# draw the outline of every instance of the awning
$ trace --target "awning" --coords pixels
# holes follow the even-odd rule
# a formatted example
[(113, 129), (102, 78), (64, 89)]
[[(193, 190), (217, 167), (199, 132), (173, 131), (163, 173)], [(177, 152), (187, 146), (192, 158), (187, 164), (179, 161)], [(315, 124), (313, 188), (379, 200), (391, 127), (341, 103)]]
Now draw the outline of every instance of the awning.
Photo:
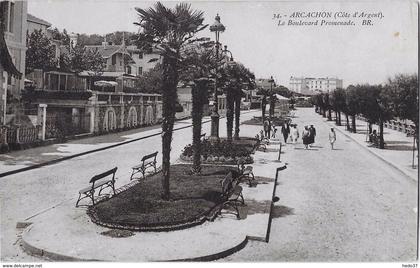
[(95, 81), (94, 84), (96, 86), (106, 87), (110, 87), (117, 86), (118, 84), (117, 82), (111, 81), (107, 81), (101, 80), (99, 81)]
[(11, 55), (9, 53), (4, 35), (4, 25), (1, 21), (0, 24), (0, 62), (3, 67), (5, 70), (7, 72), (13, 76), (18, 79), (21, 79), (22, 75), (17, 69), (13, 62)]

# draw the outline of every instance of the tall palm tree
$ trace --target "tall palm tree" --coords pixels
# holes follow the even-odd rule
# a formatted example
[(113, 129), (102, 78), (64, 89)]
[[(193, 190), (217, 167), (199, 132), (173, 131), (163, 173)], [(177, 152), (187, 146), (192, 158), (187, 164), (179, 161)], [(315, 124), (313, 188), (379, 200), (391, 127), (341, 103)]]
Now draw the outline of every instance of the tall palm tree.
[(181, 50), (186, 46), (201, 39), (194, 37), (196, 33), (206, 28), (207, 25), (203, 25), (203, 12), (192, 10), (190, 5), (185, 3), (178, 4), (173, 8), (167, 8), (158, 1), (154, 6), (147, 9), (136, 8), (140, 21), (133, 24), (140, 26), (141, 30), (136, 39), (136, 42), (139, 47), (156, 49), (162, 58), (162, 100), (163, 104), (162, 109), (162, 166), (163, 178), (162, 183), (163, 191), (162, 198), (166, 200), (170, 200), (170, 156), (172, 136), (176, 110), (177, 91), (177, 87), (179, 80), (179, 71), (182, 59), (181, 56)]
[[(242, 88), (247, 87), (252, 87), (255, 83), (255, 77), (253, 73), (248, 70), (245, 66), (239, 63), (226, 64), (222, 71), (223, 76), (222, 80), (226, 95), (226, 104), (227, 110), (226, 114), (227, 124), (227, 139), (232, 141), (232, 137), (239, 140), (240, 107), (241, 101), (243, 94)], [(233, 129), (234, 117), (235, 119), (235, 133), (233, 136)]]
[(192, 46), (183, 53), (185, 55), (185, 59), (183, 63), (183, 68), (181, 72), (181, 80), (187, 83), (191, 86), (192, 100), (192, 124), (193, 140), (192, 144), (193, 152), (193, 162), (192, 173), (197, 174), (201, 173), (201, 135), (203, 112), (203, 108), (206, 103), (208, 103), (209, 92), (212, 84), (211, 78), (214, 74), (215, 67), (218, 62), (215, 53), (208, 48), (208, 43), (202, 43), (197, 46)]

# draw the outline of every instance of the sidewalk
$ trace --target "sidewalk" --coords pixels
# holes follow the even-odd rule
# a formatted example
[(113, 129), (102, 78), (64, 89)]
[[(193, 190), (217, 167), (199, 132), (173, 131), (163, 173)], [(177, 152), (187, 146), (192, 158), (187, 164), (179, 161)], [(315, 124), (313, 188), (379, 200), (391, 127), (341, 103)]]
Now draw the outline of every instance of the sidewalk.
[[(384, 128), (384, 133), (385, 149), (380, 149), (373, 146), (367, 140), (367, 126), (366, 121), (356, 120), (356, 125), (357, 133), (352, 133), (346, 130), (345, 122), (342, 116), (342, 126), (337, 126), (334, 121), (330, 121), (324, 120), (332, 127), (333, 127), (368, 151), (399, 171), (404, 175), (416, 181), (418, 180), (418, 150), (415, 151), (414, 165), (414, 169), (412, 165), (413, 159), (413, 137), (407, 137), (406, 134), (392, 129)], [(377, 129), (379, 134), (379, 128), (377, 125), (373, 125), (373, 129)]]
[[(274, 185), (275, 169), (283, 164), (276, 161), (278, 153), (278, 143), (272, 143), (266, 153), (257, 151), (253, 156), (254, 160), (254, 173), (259, 184), (255, 187), (249, 187), (245, 184), (242, 185), (246, 206), (241, 209), (241, 220), (237, 220), (235, 216), (224, 214), (213, 222), (206, 222), (201, 225), (182, 230), (169, 232), (134, 232), (129, 234), (132, 236), (118, 238), (106, 236), (101, 233), (111, 230), (100, 226), (91, 222), (84, 208), (74, 208), (76, 197), (66, 201), (46, 212), (30, 219), (31, 224), (25, 230), (22, 235), (22, 246), (27, 252), (53, 260), (65, 261), (76, 260), (93, 260), (134, 262), (184, 260), (212, 260), (224, 257), (243, 248), (252, 237), (265, 238), (267, 228)], [(241, 136), (253, 136), (260, 131), (260, 126), (241, 125)]]

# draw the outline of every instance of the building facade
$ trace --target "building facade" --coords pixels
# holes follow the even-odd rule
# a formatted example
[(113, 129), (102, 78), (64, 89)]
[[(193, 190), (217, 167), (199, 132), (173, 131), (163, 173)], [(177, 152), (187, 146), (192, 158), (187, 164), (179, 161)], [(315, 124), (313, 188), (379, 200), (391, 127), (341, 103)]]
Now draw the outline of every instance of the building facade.
[[(20, 98), (21, 91), (24, 87), (25, 73), (26, 40), (27, 24), (27, 1), (1, 1), (0, 4), (1, 19), (0, 26), (2, 28), (0, 31), (1, 63), (0, 70), (1, 122), (3, 125), (7, 124), (9, 120), (13, 115), (17, 109), (16, 104)], [(15, 71), (10, 71), (10, 69), (15, 69)]]
[(327, 78), (313, 78), (295, 77), (291, 76), (289, 83), (289, 89), (295, 92), (307, 95), (312, 95), (317, 93), (326, 92), (332, 91), (338, 88), (343, 88), (343, 79), (325, 77)]

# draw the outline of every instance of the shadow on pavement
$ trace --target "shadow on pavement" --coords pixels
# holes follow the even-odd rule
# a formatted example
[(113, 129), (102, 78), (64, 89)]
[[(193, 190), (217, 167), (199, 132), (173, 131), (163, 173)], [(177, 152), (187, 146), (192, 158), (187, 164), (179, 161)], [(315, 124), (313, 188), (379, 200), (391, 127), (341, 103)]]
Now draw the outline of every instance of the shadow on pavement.
[(388, 145), (388, 142), (386, 142), (385, 150), (402, 151), (411, 151), (413, 150), (413, 146), (407, 145)]
[(278, 218), (288, 216), (290, 215), (294, 215), (294, 209), (286, 206), (274, 206), (273, 209), (272, 214), (272, 218)]

